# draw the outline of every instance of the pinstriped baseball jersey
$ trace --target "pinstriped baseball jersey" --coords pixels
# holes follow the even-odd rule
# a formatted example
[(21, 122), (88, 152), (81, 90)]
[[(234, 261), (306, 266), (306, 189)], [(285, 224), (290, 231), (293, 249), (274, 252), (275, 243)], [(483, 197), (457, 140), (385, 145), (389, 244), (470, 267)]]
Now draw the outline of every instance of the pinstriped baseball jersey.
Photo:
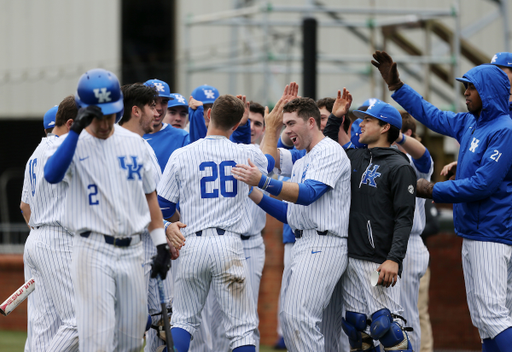
[[(415, 210), (413, 224), (411, 232), (411, 236), (414, 235), (420, 236), (423, 231), (425, 227), (425, 223), (426, 219), (425, 214), (425, 199), (417, 197), (416, 200)], [(427, 173), (423, 173), (418, 170), (411, 157), (408, 153), (407, 155), (411, 165), (416, 173), (417, 179), (422, 178), (426, 179), (426, 180), (430, 181), (434, 170), (434, 164), (431, 158), (431, 165), (429, 170)]]
[(247, 145), (235, 144), (221, 136), (208, 136), (176, 151), (171, 155), (157, 189), (157, 193), (162, 197), (174, 203), (180, 202), (181, 216), (181, 221), (188, 226), (182, 230), (183, 235), (187, 236), (207, 228), (219, 228), (239, 234), (247, 233), (252, 221), (246, 216), (247, 198), (249, 190), (248, 186), (242, 182), (235, 179), (231, 173), (231, 168), (238, 164), (247, 164), (249, 158), (259, 168), (262, 173), (266, 174), (267, 160), (259, 149)]
[[(348, 216), (350, 209), (351, 190), (350, 185), (350, 162), (345, 152), (339, 144), (326, 137), (321, 141), (308, 153), (294, 164), (290, 182), (301, 183), (308, 179), (315, 180), (323, 183), (333, 188), (316, 201), (308, 206), (296, 204), (289, 204), (287, 216), (289, 225), (295, 230), (315, 229), (319, 231), (328, 231), (333, 234), (342, 237), (348, 237)], [(340, 214), (347, 214), (341, 217)]]
[(48, 158), (48, 151), (53, 149), (55, 145), (59, 143), (59, 137), (55, 136), (43, 138), (41, 142), (31, 156), (26, 165), (24, 179), (24, 184), (22, 194), (22, 201), (30, 205), (31, 209), (31, 213), (29, 225), (33, 227), (37, 227), (43, 225), (59, 225), (63, 214), (63, 210), (62, 206), (68, 185), (63, 183), (55, 184), (48, 183), (44, 178), (44, 166)]
[[(155, 178), (150, 155), (145, 144), (140, 136), (125, 129), (115, 124), (113, 133), (108, 139), (99, 139), (94, 137), (85, 130), (81, 133), (72, 162), (67, 171), (63, 181), (69, 185), (65, 206), (63, 224), (74, 232), (92, 231), (98, 233), (121, 237), (142, 232), (150, 222), (149, 210), (145, 196), (155, 190)], [(55, 149), (61, 144), (55, 143)], [(65, 138), (60, 137), (59, 143)]]
[(151, 163), (153, 167), (154, 171), (154, 177), (155, 183), (157, 186), (162, 176), (162, 171), (158, 162), (155, 152), (151, 146), (147, 141), (143, 139), (145, 145), (150, 155), (151, 159)]

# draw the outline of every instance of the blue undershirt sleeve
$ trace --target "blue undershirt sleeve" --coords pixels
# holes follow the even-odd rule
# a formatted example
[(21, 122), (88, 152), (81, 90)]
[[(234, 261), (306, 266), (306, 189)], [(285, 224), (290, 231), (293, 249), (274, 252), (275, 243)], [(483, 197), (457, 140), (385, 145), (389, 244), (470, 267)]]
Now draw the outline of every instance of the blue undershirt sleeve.
[(267, 213), (283, 223), (287, 224), (287, 212), (288, 204), (284, 202), (270, 197), (264, 194), (262, 199), (258, 205), (262, 209)]
[(311, 204), (321, 197), (324, 194), (328, 191), (332, 189), (331, 187), (321, 182), (314, 180), (308, 179), (303, 183), (299, 183), (299, 192), (296, 204), (304, 205), (307, 206)]
[(230, 137), (230, 140), (235, 143), (247, 144), (251, 144), (251, 127), (250, 120), (249, 118), (245, 125), (241, 126), (240, 126), (234, 131)]
[(164, 198), (160, 196), (158, 196), (158, 200), (161, 211), (164, 219), (167, 219), (174, 215), (176, 211), (176, 203), (171, 202)]
[(76, 132), (71, 130), (66, 138), (63, 142), (57, 149), (53, 155), (49, 158), (45, 165), (44, 170), (44, 176), (48, 183), (54, 184), (61, 182), (64, 178), (65, 174), (69, 167), (72, 161), (76, 148), (79, 136)]
[(272, 155), (268, 154), (265, 154), (265, 156), (267, 159), (268, 163), (267, 168), (267, 172), (270, 173), (272, 172), (275, 166), (275, 160)]
[(425, 149), (425, 153), (418, 159), (412, 159), (414, 164), (420, 173), (428, 173), (430, 169), (431, 165), (431, 157), (429, 152), (428, 149)]

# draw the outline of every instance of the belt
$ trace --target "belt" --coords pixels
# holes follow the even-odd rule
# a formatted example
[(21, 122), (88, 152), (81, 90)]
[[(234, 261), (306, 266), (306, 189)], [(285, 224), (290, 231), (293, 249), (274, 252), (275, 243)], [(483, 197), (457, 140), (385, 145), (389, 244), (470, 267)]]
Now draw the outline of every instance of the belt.
[(241, 239), (244, 240), (249, 240), (251, 237), (252, 236), (242, 235), (241, 234)]
[[(117, 247), (129, 247), (130, 245), (134, 245), (140, 242), (140, 235), (136, 235), (129, 237), (120, 238), (107, 235), (103, 235), (104, 239), (106, 243)], [(81, 237), (87, 238), (91, 235), (91, 231), (87, 231), (80, 234)]]
[[(301, 238), (303, 235), (304, 230), (298, 230), (298, 229), (294, 231), (295, 238)], [(328, 230), (324, 231), (320, 231), (316, 230), (317, 234), (321, 236), (326, 236), (328, 232)]]
[[(225, 231), (225, 230), (219, 228), (215, 228), (216, 231), (218, 235), (224, 235)], [(196, 232), (196, 236), (202, 236), (202, 232), (204, 231), (201, 230)]]

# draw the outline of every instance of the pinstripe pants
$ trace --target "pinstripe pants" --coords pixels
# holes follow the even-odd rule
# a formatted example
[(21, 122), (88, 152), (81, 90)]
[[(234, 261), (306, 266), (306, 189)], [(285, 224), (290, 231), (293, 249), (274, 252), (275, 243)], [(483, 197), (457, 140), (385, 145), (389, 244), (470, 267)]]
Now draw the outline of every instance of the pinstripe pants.
[[(147, 304), (149, 313), (152, 317), (152, 321), (154, 325), (161, 319), (161, 315), (153, 315), (161, 312), (160, 296), (158, 291), (157, 280), (150, 278), (152, 258), (157, 254), (156, 246), (154, 244), (147, 230), (141, 236), (144, 250), (144, 274), (148, 296), (148, 300)], [(146, 352), (154, 352), (157, 348), (165, 343), (164, 341), (157, 336), (157, 330), (150, 328), (150, 330), (146, 332), (146, 344), (144, 350)], [(164, 294), (168, 307), (172, 306), (171, 305), (173, 294), (172, 285), (173, 281), (172, 270), (170, 270), (165, 280), (163, 280)]]
[(414, 351), (420, 351), (421, 343), (421, 331), (418, 307), (418, 300), (420, 284), (420, 280), (425, 273), (428, 267), (429, 257), (429, 253), (420, 236), (411, 234), (409, 238), (406, 255), (403, 261), (403, 271), (401, 277), (401, 287), (400, 302), (404, 310), (403, 316), (407, 321), (407, 325), (413, 328), (413, 332), (407, 332)]
[(248, 270), (244, 255), (240, 235), (232, 233), (226, 231), (224, 235), (218, 235), (214, 228), (203, 230), (201, 236), (191, 235), (187, 237), (187, 243), (180, 252), (180, 262), (177, 272), (173, 310), (172, 325), (183, 329), (193, 335), (200, 324), (200, 315), (211, 287), (222, 310), (221, 320), (225, 323), (226, 335), (230, 342), (231, 350), (241, 346), (255, 344), (253, 335), (258, 323), (255, 312), (253, 299), (248, 284)]
[(113, 351), (123, 351), (138, 352), (142, 347), (142, 339), (147, 320), (147, 292), (144, 279), (142, 242), (126, 247), (121, 248), (105, 243), (103, 235), (92, 232), (88, 238), (84, 238), (79, 235), (75, 236), (72, 271), (76, 298), (76, 316), (78, 325), (80, 352)]
[(500, 243), (469, 240), (464, 238), (462, 249), (462, 263), (467, 296), (467, 300), (473, 325), (478, 328), (481, 339), (493, 338), (506, 329), (512, 326), (512, 246)]
[(331, 235), (321, 236), (314, 230), (304, 230), (302, 237), (297, 240), (293, 247), (293, 257), (287, 282), (283, 282), (283, 286), (287, 289), (280, 291), (284, 301), (280, 311), (280, 317), (283, 330), (283, 336), (288, 350), (292, 352), (305, 351), (324, 351), (324, 338), (320, 330), (320, 326), (324, 309), (328, 305), (335, 287), (347, 266), (347, 239)]
[(37, 288), (29, 297), (31, 297), (29, 319), (29, 325), (32, 335), (29, 339), (30, 351), (78, 351), (78, 334), (74, 306), (74, 294), (72, 282), (71, 269), (73, 236), (60, 226), (42, 226), (32, 230), (25, 248), (25, 262), (29, 269), (28, 272), (34, 277)]

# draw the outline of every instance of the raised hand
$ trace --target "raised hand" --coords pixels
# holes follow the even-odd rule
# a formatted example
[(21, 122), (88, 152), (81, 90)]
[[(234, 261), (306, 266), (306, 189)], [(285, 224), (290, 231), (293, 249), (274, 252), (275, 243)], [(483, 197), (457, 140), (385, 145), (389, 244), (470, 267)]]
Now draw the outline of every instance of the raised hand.
[(242, 126), (246, 124), (249, 118), (249, 114), (250, 110), (249, 108), (250, 104), (247, 100), (245, 95), (237, 95), (236, 97), (241, 100), (242, 100), (243, 103), (245, 108), (243, 117), (242, 118), (240, 122), (240, 126)]
[(403, 83), (399, 78), (399, 74), (397, 69), (397, 65), (388, 54), (384, 51), (376, 51), (373, 55), (374, 60), (371, 61), (372, 65), (376, 67), (380, 72), (382, 77), (387, 84), (390, 91), (394, 91), (402, 87)]
[(337, 97), (333, 105), (332, 113), (336, 116), (336, 117), (341, 118), (348, 113), (353, 100), (352, 96), (349, 91), (345, 88), (343, 88), (343, 95), (339, 89), (338, 92)]

